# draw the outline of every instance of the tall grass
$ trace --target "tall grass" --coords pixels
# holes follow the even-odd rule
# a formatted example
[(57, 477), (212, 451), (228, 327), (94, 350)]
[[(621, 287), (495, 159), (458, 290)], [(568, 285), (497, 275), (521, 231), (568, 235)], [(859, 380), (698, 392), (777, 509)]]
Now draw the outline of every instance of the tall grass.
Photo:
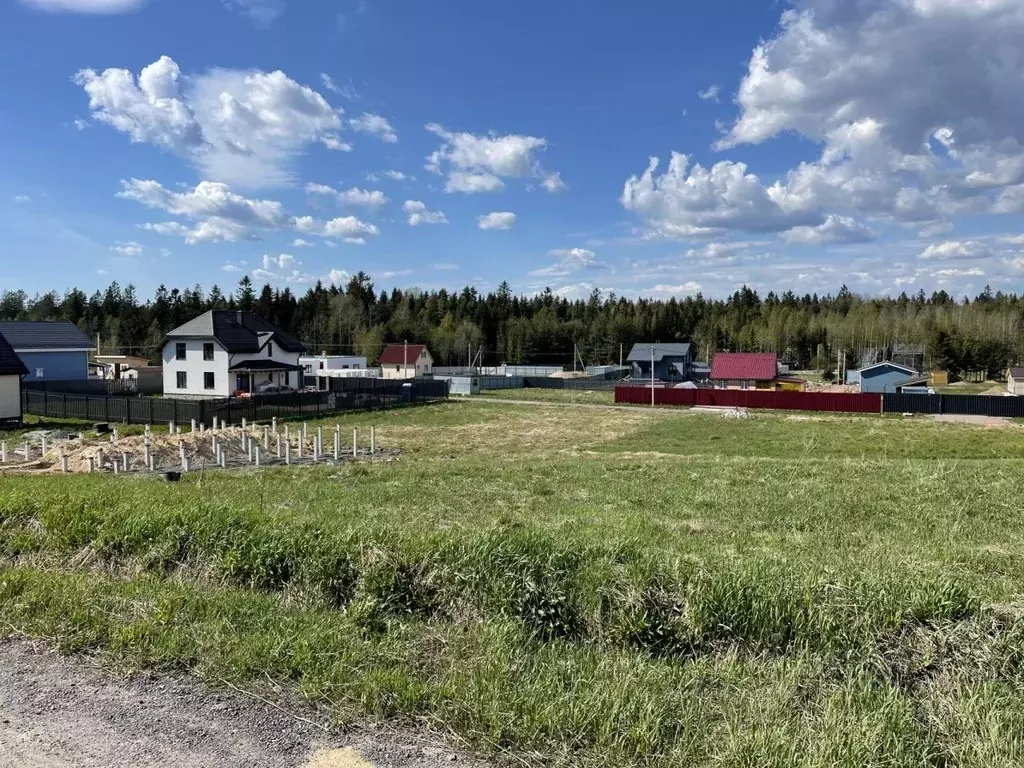
[[(433, 725), (484, 751), (507, 750), (533, 764), (602, 766), (1009, 766), (1024, 762), (1024, 620), (1020, 619), (1022, 460), (978, 461), (992, 449), (990, 432), (952, 429), (942, 435), (958, 443), (936, 449), (933, 425), (843, 418), (814, 422), (738, 423), (702, 418), (469, 404), (381, 417), (380, 438), (408, 450), (396, 465), (209, 475), (172, 484), (103, 477), (0, 478), (0, 623), (130, 667), (195, 670), (212, 681), (288, 683), (342, 719), (370, 716)], [(900, 461), (856, 454), (875, 429), (882, 445), (899, 447)], [(663, 442), (641, 440), (644, 429)], [(1007, 453), (1021, 444), (1011, 433)]]

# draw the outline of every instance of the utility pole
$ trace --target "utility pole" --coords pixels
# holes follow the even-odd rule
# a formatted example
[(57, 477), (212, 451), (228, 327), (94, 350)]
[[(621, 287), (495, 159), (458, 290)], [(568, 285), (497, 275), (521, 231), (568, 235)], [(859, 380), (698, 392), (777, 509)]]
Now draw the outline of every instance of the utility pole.
[(654, 346), (652, 343), (650, 346), (650, 407), (654, 409)]
[(403, 372), (403, 376), (407, 376), (408, 372), (408, 343), (407, 338), (404, 342), (404, 357)]
[(620, 370), (623, 366), (623, 345), (624, 344), (620, 343), (619, 365)]
[(574, 365), (574, 374), (577, 370), (577, 346), (574, 342), (574, 357), (573, 361)]
[(100, 351), (101, 339), (100, 333), (96, 333), (96, 355), (98, 356), (100, 355)]

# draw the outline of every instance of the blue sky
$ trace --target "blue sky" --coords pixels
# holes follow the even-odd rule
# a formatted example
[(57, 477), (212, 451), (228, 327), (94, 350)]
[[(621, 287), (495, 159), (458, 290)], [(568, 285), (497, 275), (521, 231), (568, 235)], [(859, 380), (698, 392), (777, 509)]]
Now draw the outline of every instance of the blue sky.
[(833, 292), (843, 283), (868, 295), (943, 288), (955, 294), (1024, 288), (1024, 89), (1024, 7), (1016, 0), (892, 0), (604, 4), (527, 0), (508, 6), (462, 0), (439, 4), (378, 0), (5, 0), (0, 7), (0, 58), (8, 75), (0, 83), (0, 229), (5, 234), (0, 289), (96, 289), (115, 279), (149, 296), (157, 284), (233, 287), (242, 274), (301, 292), (318, 279), (340, 282), (361, 269), (378, 285), (493, 289), (504, 279), (523, 294), (549, 287), (572, 298), (599, 289), (629, 296), (723, 295), (746, 283), (764, 291)]

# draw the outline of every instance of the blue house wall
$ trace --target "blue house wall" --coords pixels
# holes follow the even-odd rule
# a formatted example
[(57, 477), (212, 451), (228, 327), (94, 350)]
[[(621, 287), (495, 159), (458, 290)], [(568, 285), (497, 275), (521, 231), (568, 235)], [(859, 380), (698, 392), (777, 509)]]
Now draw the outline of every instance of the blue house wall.
[(868, 370), (861, 370), (860, 375), (861, 393), (894, 393), (896, 385), (916, 376), (916, 375), (898, 367), (883, 364)]
[[(84, 351), (65, 352), (55, 351), (45, 351), (43, 352), (17, 352), (18, 356), (24, 363), (30, 372), (24, 379), (25, 382), (39, 381), (88, 380), (88, 352)], [(37, 375), (41, 368), (43, 376)]]

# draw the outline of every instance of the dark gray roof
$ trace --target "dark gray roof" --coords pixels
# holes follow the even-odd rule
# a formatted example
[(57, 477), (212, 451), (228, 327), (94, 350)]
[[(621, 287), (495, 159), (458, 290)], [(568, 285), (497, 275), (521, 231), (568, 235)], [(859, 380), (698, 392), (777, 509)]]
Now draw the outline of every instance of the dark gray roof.
[(1012, 367), (1007, 370), (1009, 375), (1015, 380), (1024, 380), (1024, 368), (1020, 367)]
[[(691, 343), (673, 343), (663, 344), (654, 344), (654, 357), (656, 362), (660, 362), (665, 357), (681, 357), (686, 358), (690, 357)], [(638, 343), (633, 346), (626, 362), (650, 362), (652, 357), (651, 344)]]
[(301, 366), (289, 364), (269, 359), (260, 359), (256, 360), (245, 360), (230, 366), (229, 371), (234, 372), (256, 372), (279, 371), (283, 370), (288, 371), (300, 371), (304, 369)]
[(0, 374), (5, 376), (12, 375), (24, 376), (29, 373), (28, 369), (2, 334), (0, 334)]
[(68, 321), (9, 321), (0, 323), (0, 332), (15, 350), (40, 349), (91, 350), (93, 346), (88, 337), (74, 324)]
[(169, 332), (166, 338), (215, 338), (230, 353), (257, 352), (269, 333), (273, 335), (274, 341), (286, 352), (303, 352), (304, 348), (301, 343), (285, 331), (249, 312), (220, 310), (207, 312)]

